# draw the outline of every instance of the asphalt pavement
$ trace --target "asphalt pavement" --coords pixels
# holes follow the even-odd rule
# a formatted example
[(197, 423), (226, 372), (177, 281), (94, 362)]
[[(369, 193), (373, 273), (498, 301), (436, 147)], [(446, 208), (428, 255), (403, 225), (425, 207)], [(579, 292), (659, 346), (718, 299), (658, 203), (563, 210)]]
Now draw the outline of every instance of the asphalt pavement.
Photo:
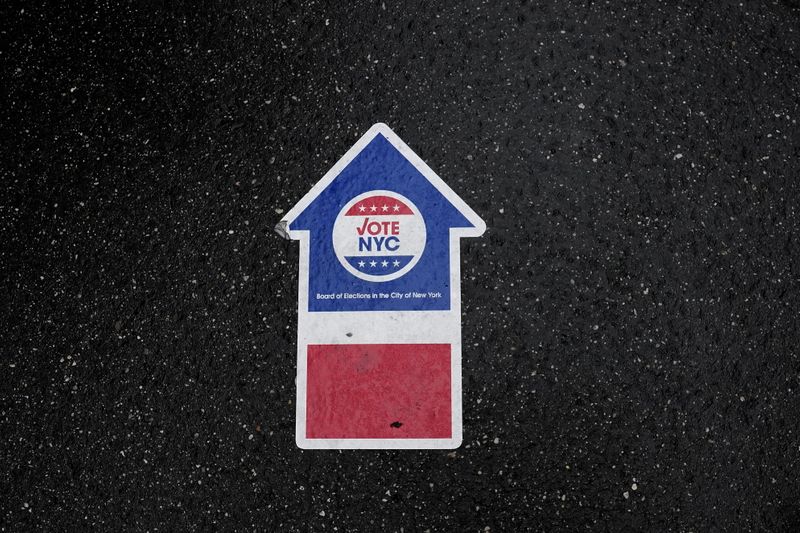
[[(800, 219), (800, 5), (795, 1), (735, 2), (391, 2), (134, 3), (63, 6), (26, 3), (0, 6), (2, 85), (0, 211), (0, 531), (37, 531), (780, 531), (800, 531)], [(299, 450), (294, 443), (298, 246), (273, 232), (275, 224), (368, 128), (384, 121), (488, 223), (484, 237), (462, 240), (464, 443), (455, 451)]]

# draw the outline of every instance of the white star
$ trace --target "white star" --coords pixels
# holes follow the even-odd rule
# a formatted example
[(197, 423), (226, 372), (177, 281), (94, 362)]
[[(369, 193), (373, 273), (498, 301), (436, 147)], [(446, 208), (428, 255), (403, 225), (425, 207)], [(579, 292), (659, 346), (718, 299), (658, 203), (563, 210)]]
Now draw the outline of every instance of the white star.
[(388, 207), (387, 205), (383, 205), (381, 209), (382, 209), (383, 213), (384, 212), (388, 211)]
[(384, 268), (388, 266), (388, 261), (385, 260), (381, 262), (382, 267), (384, 267)]
[(375, 267), (377, 263), (375, 262), (377, 261), (370, 261), (370, 265), (371, 267)]
[(366, 208), (364, 208), (366, 207), (362, 205), (358, 207), (360, 212), (364, 212)]
[(398, 260), (394, 260), (393, 262), (393, 266), (397, 267), (398, 265), (399, 267), (400, 263)]
[(365, 262), (363, 261), (359, 261), (358, 263), (359, 267), (363, 267), (362, 268), (365, 266)]
[(399, 211), (400, 209), (399, 205), (395, 204), (393, 207), (394, 212), (395, 211)]
[(373, 205), (373, 206), (370, 207), (370, 211), (373, 212), (377, 211), (377, 207)]

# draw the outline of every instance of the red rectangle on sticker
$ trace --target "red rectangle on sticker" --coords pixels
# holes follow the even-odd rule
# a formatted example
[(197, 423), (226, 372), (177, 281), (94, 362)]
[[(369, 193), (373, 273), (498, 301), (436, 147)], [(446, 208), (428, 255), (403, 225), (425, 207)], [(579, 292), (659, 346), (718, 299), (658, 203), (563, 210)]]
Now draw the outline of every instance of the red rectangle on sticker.
[(418, 439), (450, 438), (452, 433), (451, 390), (451, 346), (447, 344), (355, 344), (351, 345), (309, 345), (307, 355), (306, 438), (355, 439), (381, 438)]

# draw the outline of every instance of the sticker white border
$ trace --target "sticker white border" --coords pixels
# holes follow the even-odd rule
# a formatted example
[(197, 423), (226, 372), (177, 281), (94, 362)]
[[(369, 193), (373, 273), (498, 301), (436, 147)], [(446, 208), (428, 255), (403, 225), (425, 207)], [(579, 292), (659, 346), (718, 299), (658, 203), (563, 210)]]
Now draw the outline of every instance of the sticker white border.
[[(298, 284), (298, 325), (296, 399), (296, 444), (303, 449), (454, 449), (461, 445), (463, 436), (462, 421), (460, 247), (460, 237), (480, 237), (486, 230), (485, 222), (416, 154), (384, 123), (375, 123), (281, 220), (290, 239), (300, 241), (300, 254)], [(328, 186), (377, 135), (385, 137), (474, 227), (468, 228), (450, 228), (450, 309), (446, 311), (404, 311), (326, 312), (312, 313), (308, 312), (309, 284), (310, 236), (308, 230), (291, 230), (291, 224)], [(392, 344), (407, 343), (446, 343), (451, 345), (451, 437), (443, 439), (306, 439), (307, 356), (308, 344), (366, 344), (370, 343)]]

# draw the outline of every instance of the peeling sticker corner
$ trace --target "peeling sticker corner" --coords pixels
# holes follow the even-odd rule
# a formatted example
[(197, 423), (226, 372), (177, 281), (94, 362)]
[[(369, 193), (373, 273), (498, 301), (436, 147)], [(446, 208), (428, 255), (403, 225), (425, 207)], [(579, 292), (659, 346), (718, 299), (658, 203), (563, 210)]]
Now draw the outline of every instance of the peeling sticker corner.
[(289, 240), (290, 239), (288, 227), (290, 223), (286, 220), (282, 220), (277, 223), (274, 229), (276, 233), (285, 239)]

